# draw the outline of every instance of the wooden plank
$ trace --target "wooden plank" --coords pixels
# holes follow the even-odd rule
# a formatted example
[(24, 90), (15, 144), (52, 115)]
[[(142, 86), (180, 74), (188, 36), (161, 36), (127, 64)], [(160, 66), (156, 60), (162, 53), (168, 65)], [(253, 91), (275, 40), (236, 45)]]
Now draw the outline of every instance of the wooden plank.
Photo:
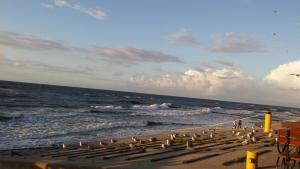
[(129, 147), (129, 149), (115, 150), (117, 151), (102, 153), (97, 153), (93, 155), (86, 156), (85, 159), (94, 158), (103, 156), (116, 154), (129, 152), (135, 150), (140, 150), (141, 148), (130, 149)]
[(75, 154), (68, 156), (68, 158), (73, 158), (83, 156), (95, 155), (102, 154), (112, 153), (121, 151), (130, 150), (130, 149), (129, 147), (125, 147), (127, 148), (115, 149), (104, 151), (97, 151), (89, 152), (85, 153)]
[(135, 154), (143, 153), (146, 151), (144, 149), (140, 149), (136, 151), (132, 151), (120, 154), (114, 155), (106, 156), (105, 155), (102, 159), (106, 160), (104, 159), (109, 159), (121, 157)]
[(141, 158), (152, 156), (159, 155), (167, 153), (174, 152), (178, 151), (185, 150), (185, 148), (176, 148), (174, 149), (165, 150), (161, 151), (157, 151), (142, 155), (135, 156), (126, 158), (125, 160), (131, 160)]
[(191, 159), (182, 161), (182, 164), (186, 164), (198, 161), (210, 158), (220, 155), (221, 154), (216, 153), (214, 154), (212, 154), (204, 156)]

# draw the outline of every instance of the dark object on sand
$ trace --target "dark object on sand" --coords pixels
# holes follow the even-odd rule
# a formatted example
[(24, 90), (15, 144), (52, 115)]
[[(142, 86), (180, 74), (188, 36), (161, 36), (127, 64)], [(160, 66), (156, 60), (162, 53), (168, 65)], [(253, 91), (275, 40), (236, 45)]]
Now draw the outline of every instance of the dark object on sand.
[(290, 75), (300, 77), (300, 74), (288, 74)]

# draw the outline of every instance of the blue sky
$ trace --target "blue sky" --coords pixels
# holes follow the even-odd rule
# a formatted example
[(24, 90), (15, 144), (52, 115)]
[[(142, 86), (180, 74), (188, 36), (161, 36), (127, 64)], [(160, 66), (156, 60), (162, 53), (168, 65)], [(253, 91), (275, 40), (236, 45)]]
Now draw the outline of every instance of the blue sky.
[[(4, 0), (0, 2), (0, 66), (0, 79), (9, 80), (99, 88), (185, 96), (251, 102), (297, 106), (297, 101), (266, 99), (255, 99), (263, 92), (271, 96), (283, 96), (295, 99), (294, 93), (300, 91), (300, 82), (296, 77), (286, 76), (290, 73), (298, 73), (300, 56), (299, 46), (300, 42), (300, 1), (296, 0), (285, 1), (273, 0), (232, 0), (182, 1), (166, 0), (162, 1), (130, 0), (119, 1), (115, 0), (100, 1), (94, 0), (85, 1), (75, 0), (29, 0), (25, 1)], [(240, 96), (231, 92), (247, 91), (246, 96)], [(294, 83), (289, 85), (285, 84), (287, 80)]]

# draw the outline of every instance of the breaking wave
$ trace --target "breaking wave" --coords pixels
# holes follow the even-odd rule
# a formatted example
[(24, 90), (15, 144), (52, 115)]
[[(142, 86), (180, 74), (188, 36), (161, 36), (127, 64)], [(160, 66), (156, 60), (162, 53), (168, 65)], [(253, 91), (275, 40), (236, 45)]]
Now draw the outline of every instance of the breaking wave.
[(134, 105), (133, 104), (132, 109), (141, 109), (145, 110), (150, 109), (150, 110), (157, 109), (165, 109), (172, 108), (172, 103), (161, 103), (163, 104), (159, 104), (143, 105)]

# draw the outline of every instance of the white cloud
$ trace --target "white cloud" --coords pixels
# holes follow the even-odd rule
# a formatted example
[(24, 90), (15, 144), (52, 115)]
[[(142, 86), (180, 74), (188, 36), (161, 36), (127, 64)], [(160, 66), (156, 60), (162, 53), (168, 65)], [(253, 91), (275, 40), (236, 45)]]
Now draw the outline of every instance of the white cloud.
[(102, 10), (93, 8), (88, 8), (79, 3), (73, 4), (70, 3), (66, 0), (54, 0), (54, 4), (59, 7), (65, 7), (77, 10), (82, 12), (97, 19), (98, 20), (103, 20), (107, 18), (107, 13)]
[(232, 68), (223, 68), (221, 69), (206, 69), (204, 70), (190, 69), (184, 72), (179, 76), (167, 74), (163, 76), (157, 77), (150, 77), (143, 74), (139, 74), (131, 77), (130, 81), (134, 83), (142, 86), (146, 88), (158, 88), (162, 89), (171, 93), (176, 93), (181, 92), (181, 94), (187, 95), (195, 97), (214, 97), (218, 95), (221, 96), (225, 92), (229, 90), (233, 92), (233, 91), (243, 83), (248, 81), (252, 81), (252, 78), (247, 76), (236, 70)]
[(54, 0), (54, 4), (60, 7), (71, 7), (71, 3), (70, 5), (66, 0)]
[(124, 64), (134, 64), (142, 62), (153, 62), (157, 63), (166, 62), (175, 62), (180, 63), (181, 61), (178, 57), (166, 54), (158, 51), (141, 49), (128, 46), (110, 46), (106, 47), (102, 46), (76, 46), (60, 41), (51, 39), (41, 38), (33, 35), (16, 33), (7, 31), (0, 31), (0, 45), (7, 46), (19, 49), (24, 49), (32, 51), (47, 51), (54, 50), (62, 52), (74, 52), (86, 55), (86, 56), (95, 58), (99, 58), (110, 62)]
[(231, 33), (225, 33), (225, 35), (223, 36), (218, 37), (211, 43), (213, 44), (200, 42), (193, 34), (186, 29), (182, 29), (177, 32), (173, 34), (167, 36), (167, 40), (172, 43), (176, 43), (181, 44), (188, 45), (195, 48), (205, 51), (217, 53), (247, 53), (258, 52), (256, 53), (264, 52), (268, 52), (269, 50), (259, 41), (254, 37), (245, 35), (240, 35), (235, 33), (229, 32)]
[(271, 72), (269, 75), (262, 79), (257, 79), (246, 74), (245, 74), (233, 67), (232, 67), (197, 69), (189, 69), (185, 71), (180, 75), (172, 74), (167, 74), (159, 76), (153, 76), (145, 74), (138, 74), (131, 77), (130, 81), (136, 89), (145, 92), (172, 95), (194, 97), (198, 98), (217, 99), (232, 101), (275, 105), (294, 106), (299, 107), (300, 93), (300, 79), (294, 76), (290, 76), (287, 74), (292, 73), (299, 72), (300, 65), (300, 61), (297, 61), (286, 64), (280, 66)]
[(295, 77), (297, 76), (292, 76), (288, 74), (295, 74), (293, 73), (299, 74), (300, 72), (300, 60), (296, 61), (290, 62), (289, 63), (280, 65), (269, 73), (266, 77), (265, 80), (269, 83), (277, 87), (284, 89), (300, 90), (300, 78)]
[(166, 37), (167, 40), (173, 43), (177, 43), (191, 45), (199, 45), (199, 43), (196, 39), (191, 33), (190, 31), (185, 28), (182, 29), (175, 33), (167, 36)]

